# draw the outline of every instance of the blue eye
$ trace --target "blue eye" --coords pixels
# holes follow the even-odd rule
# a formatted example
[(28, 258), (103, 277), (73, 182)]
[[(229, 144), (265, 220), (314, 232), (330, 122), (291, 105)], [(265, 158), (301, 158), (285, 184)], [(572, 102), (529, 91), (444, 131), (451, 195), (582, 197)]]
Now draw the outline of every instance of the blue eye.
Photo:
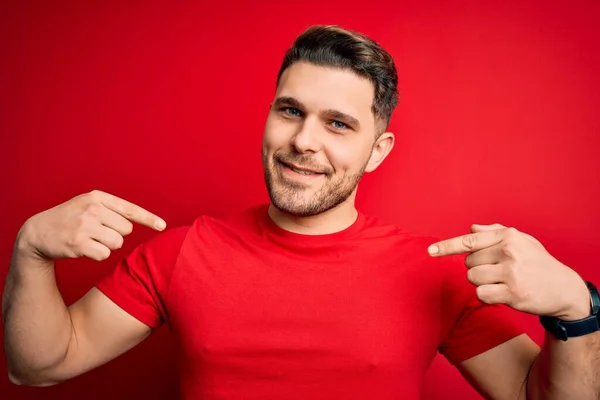
[(288, 115), (295, 116), (300, 116), (301, 114), (299, 110), (295, 108), (290, 107), (286, 107), (285, 110), (285, 111)]
[(332, 124), (334, 128), (339, 129), (345, 129), (347, 127), (346, 124), (343, 123), (339, 121), (333, 121)]

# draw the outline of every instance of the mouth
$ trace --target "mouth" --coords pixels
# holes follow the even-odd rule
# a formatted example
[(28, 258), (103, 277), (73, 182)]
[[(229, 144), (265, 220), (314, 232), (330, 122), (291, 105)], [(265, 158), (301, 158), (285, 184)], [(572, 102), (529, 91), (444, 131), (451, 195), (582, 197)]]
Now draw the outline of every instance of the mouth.
[(320, 171), (316, 171), (311, 169), (299, 166), (294, 164), (286, 163), (282, 161), (280, 161), (281, 164), (284, 168), (286, 170), (290, 173), (297, 174), (304, 177), (308, 178), (313, 177), (324, 175), (324, 173)]
[(284, 162), (284, 165), (293, 171), (300, 174), (307, 175), (318, 174), (322, 174), (322, 172), (312, 170), (294, 165), (295, 164), (285, 164)]

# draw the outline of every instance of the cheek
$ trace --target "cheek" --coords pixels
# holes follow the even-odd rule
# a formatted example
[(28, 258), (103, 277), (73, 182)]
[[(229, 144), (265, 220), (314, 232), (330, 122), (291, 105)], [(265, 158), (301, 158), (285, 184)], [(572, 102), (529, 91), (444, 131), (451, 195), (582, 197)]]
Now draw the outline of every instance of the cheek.
[(293, 127), (289, 126), (292, 124), (287, 124), (275, 115), (270, 114), (266, 121), (263, 140), (263, 145), (267, 148), (274, 150), (283, 147), (289, 143), (293, 132)]
[(370, 153), (365, 153), (365, 148), (362, 144), (339, 140), (338, 140), (328, 146), (327, 157), (334, 168), (339, 172), (356, 172), (364, 165)]

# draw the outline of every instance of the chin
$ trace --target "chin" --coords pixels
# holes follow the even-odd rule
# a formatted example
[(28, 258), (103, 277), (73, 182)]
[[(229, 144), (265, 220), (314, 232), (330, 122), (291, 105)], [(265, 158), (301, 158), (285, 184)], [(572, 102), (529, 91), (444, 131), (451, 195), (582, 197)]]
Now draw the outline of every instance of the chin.
[(312, 217), (326, 212), (342, 204), (346, 199), (342, 197), (330, 196), (322, 198), (322, 196), (303, 194), (299, 193), (293, 194), (284, 193), (273, 191), (270, 195), (271, 204), (282, 213), (297, 217)]
[(298, 217), (309, 217), (321, 214), (337, 207), (348, 200), (354, 191), (360, 178), (360, 174), (346, 176), (334, 182), (326, 182), (322, 184), (312, 185), (305, 185), (301, 183), (295, 182), (285, 180), (280, 174), (270, 169), (265, 168), (264, 173), (265, 180), (271, 204), (279, 211), (286, 214)]
[(292, 204), (285, 202), (281, 202), (271, 201), (272, 205), (281, 212), (295, 217), (309, 217), (317, 215), (322, 213), (326, 210), (321, 209), (318, 205), (302, 204), (297, 204), (299, 203)]
[(298, 193), (298, 191), (290, 193), (287, 190), (276, 189), (270, 190), (269, 195), (270, 201), (273, 206), (281, 212), (287, 214), (295, 216), (307, 216), (314, 215), (315, 207), (311, 205), (311, 201), (306, 199), (303, 193)]

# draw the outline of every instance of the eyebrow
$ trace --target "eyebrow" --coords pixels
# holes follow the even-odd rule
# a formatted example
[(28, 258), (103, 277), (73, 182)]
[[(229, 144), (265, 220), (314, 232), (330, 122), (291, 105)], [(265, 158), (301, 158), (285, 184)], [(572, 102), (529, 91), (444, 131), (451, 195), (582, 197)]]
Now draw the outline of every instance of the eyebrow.
[(303, 109), (305, 108), (303, 104), (298, 100), (292, 97), (287, 97), (283, 96), (285, 97), (278, 97), (274, 102), (274, 106), (285, 106), (283, 105), (290, 106), (296, 108)]
[[(359, 129), (360, 123), (358, 119), (346, 113), (333, 109), (328, 109), (321, 112), (321, 114), (333, 119), (338, 120), (352, 126), (356, 129)], [(288, 106), (300, 109), (306, 109), (302, 102), (292, 97), (283, 96), (277, 98), (274, 102), (274, 107)]]
[(323, 114), (333, 119), (338, 120), (352, 126), (356, 129), (358, 130), (360, 128), (360, 124), (357, 118), (351, 116), (347, 114), (334, 109), (328, 109), (323, 112)]

